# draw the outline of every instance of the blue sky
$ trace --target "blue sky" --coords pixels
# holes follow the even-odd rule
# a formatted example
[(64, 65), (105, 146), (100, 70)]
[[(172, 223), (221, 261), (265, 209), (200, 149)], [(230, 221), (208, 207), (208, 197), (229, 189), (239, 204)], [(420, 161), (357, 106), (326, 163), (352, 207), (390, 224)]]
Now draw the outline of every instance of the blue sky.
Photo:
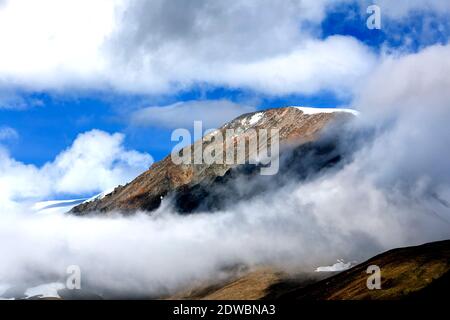
[[(5, 142), (14, 158), (23, 162), (35, 164), (40, 166), (51, 160), (62, 150), (69, 147), (78, 134), (94, 129), (100, 129), (110, 133), (117, 132), (122, 132), (126, 134), (126, 147), (144, 152), (149, 152), (157, 160), (167, 155), (176, 143), (169, 140), (172, 130), (152, 127), (134, 127), (128, 123), (127, 118), (132, 110), (150, 105), (151, 98), (133, 95), (108, 97), (106, 93), (88, 95), (84, 94), (75, 96), (69, 95), (54, 95), (47, 93), (31, 94), (33, 99), (37, 99), (43, 103), (37, 107), (22, 110), (8, 109), (0, 110), (0, 124), (13, 128), (19, 133), (19, 137)], [(333, 107), (345, 104), (347, 100), (338, 98), (331, 93), (324, 92), (313, 95), (290, 95), (278, 97), (258, 97), (253, 93), (217, 88), (202, 92), (191, 90), (179, 95), (163, 98), (163, 105), (169, 104), (175, 101), (185, 101), (203, 99), (220, 99), (224, 98), (237, 102), (248, 99), (254, 96), (258, 98), (257, 109), (263, 109), (293, 105), (310, 105), (318, 107)]]
[[(340, 1), (325, 7), (313, 4), (307, 14), (292, 15), (289, 8), (279, 8), (273, 18), (275, 22), (287, 15), (286, 20), (297, 22), (298, 31), (287, 23), (280, 26), (281, 32), (287, 30), (292, 33), (284, 39), (277, 40), (276, 25), (268, 24), (267, 30), (263, 19), (255, 27), (255, 33), (261, 40), (248, 40), (251, 30), (241, 40), (233, 26), (223, 30), (210, 27), (212, 35), (191, 26), (190, 12), (202, 12), (203, 8), (188, 8), (184, 11), (187, 17), (180, 28), (171, 25), (159, 27), (143, 24), (139, 33), (129, 35), (129, 26), (124, 25), (110, 43), (114, 51), (113, 64), (123, 62), (120, 58), (125, 56), (124, 73), (119, 70), (109, 78), (109, 74), (97, 76), (96, 69), (72, 77), (72, 60), (66, 58), (69, 72), (65, 71), (65, 54), (61, 53), (62, 64), (55, 69), (50, 60), (48, 70), (41, 66), (38, 57), (26, 56), (28, 62), (36, 58), (37, 73), (28, 75), (5, 65), (0, 71), (0, 128), (10, 128), (17, 132), (17, 136), (1, 139), (0, 144), (15, 161), (39, 168), (70, 147), (78, 135), (96, 129), (111, 133), (124, 133), (124, 144), (125, 149), (150, 154), (156, 161), (168, 154), (175, 143), (170, 141), (171, 128), (160, 126), (136, 126), (129, 120), (135, 111), (152, 106), (166, 106), (185, 101), (227, 100), (239, 105), (246, 105), (256, 110), (291, 105), (305, 105), (319, 107), (351, 106), (355, 95), (353, 89), (384, 55), (403, 55), (413, 53), (436, 44), (447, 45), (450, 28), (447, 5), (442, 12), (425, 1), (421, 4), (396, 8), (390, 13), (385, 1), (380, 4), (382, 11), (382, 30), (369, 30), (366, 26), (366, 2)], [(287, 83), (280, 86), (268, 82), (263, 73), (266, 62), (284, 55), (289, 58), (289, 44), (300, 47), (300, 57), (315, 59), (314, 50), (328, 50), (331, 57), (334, 53), (333, 46), (344, 48), (336, 59), (344, 60), (348, 51), (350, 61), (342, 66), (345, 70), (315, 83), (316, 76), (328, 69), (311, 70), (313, 76), (297, 79), (302, 69), (293, 74), (274, 74)], [(169, 61), (155, 55), (170, 45), (180, 49), (182, 54)], [(214, 73), (221, 63), (243, 71), (241, 79), (231, 73), (218, 80), (224, 72)], [(246, 67), (247, 60), (249, 65), (261, 63), (263, 79), (248, 74)], [(150, 52), (159, 65), (140, 65), (139, 59)], [(272, 49), (260, 31), (266, 31), (278, 48)], [(270, 5), (266, 12), (262, 9), (261, 16), (271, 22)], [(32, 43), (39, 51), (45, 52), (47, 43)], [(203, 38), (210, 44), (224, 45), (216, 50), (204, 45)], [(234, 54), (235, 44), (249, 46)], [(174, 13), (173, 9), (158, 13), (162, 17)], [(7, 2), (0, 9), (6, 12), (11, 4)], [(78, 45), (89, 47), (90, 42), (82, 40)], [(84, 60), (80, 60), (74, 66), (84, 68)], [(127, 74), (127, 70), (135, 61), (137, 66)], [(1, 39), (4, 46), (8, 46), (9, 38)], [(139, 18), (139, 12), (131, 12), (131, 17)], [(191, 53), (195, 62), (181, 62), (190, 59)], [(248, 15), (243, 14), (242, 21), (248, 21)], [(114, 47), (118, 43), (128, 50)], [(230, 17), (218, 16), (216, 20), (226, 19)], [(265, 54), (258, 57), (261, 47)], [(361, 67), (348, 68), (352, 63)], [(306, 54), (301, 49), (303, 45), (307, 48)], [(302, 86), (312, 82), (311, 88)], [(214, 32), (222, 38), (217, 41)], [(349, 75), (354, 78), (346, 84)], [(164, 67), (164, 72), (160, 72), (160, 64)], [(223, 48), (230, 50), (224, 55)], [(237, 15), (236, 25), (241, 21)], [(93, 59), (94, 67), (99, 61)], [(43, 31), (52, 31), (51, 26)], [(68, 33), (74, 31), (67, 26)], [(195, 61), (201, 61), (198, 67)], [(11, 46), (19, 46), (14, 42)], [(268, 64), (269, 71), (273, 68)]]

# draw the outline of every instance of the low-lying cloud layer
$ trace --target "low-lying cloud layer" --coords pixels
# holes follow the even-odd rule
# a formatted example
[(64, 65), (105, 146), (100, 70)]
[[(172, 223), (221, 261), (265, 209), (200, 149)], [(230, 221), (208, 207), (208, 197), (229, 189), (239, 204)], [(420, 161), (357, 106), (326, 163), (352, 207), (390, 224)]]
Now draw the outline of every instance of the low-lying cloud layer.
[(320, 265), (326, 265), (340, 258), (350, 261), (361, 261), (381, 251), (391, 248), (447, 238), (449, 234), (448, 207), (443, 206), (417, 188), (413, 194), (377, 186), (366, 171), (353, 164), (339, 172), (301, 185), (291, 185), (260, 198), (241, 203), (227, 211), (183, 216), (172, 214), (169, 207), (163, 206), (152, 217), (142, 214), (132, 217), (84, 218), (62, 215), (3, 214), (0, 223), (0, 251), (3, 263), (0, 267), (0, 278), (7, 284), (21, 284), (32, 286), (61, 279), (68, 265), (79, 265), (82, 272), (82, 285), (84, 289), (121, 294), (126, 296), (139, 295), (156, 296), (194, 284), (198, 281), (216, 279), (225, 274), (225, 269), (240, 264), (251, 266), (268, 265), (289, 269), (294, 267), (298, 270), (309, 271)]

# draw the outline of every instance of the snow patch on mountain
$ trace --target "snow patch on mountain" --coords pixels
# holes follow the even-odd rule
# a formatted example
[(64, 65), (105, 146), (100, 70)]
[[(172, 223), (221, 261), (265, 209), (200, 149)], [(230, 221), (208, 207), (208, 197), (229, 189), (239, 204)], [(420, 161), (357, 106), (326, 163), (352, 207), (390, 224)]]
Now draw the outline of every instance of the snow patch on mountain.
[(344, 112), (350, 113), (358, 117), (359, 113), (359, 112), (355, 110), (351, 109), (341, 108), (320, 108), (308, 107), (292, 106), (295, 108), (302, 111), (303, 113), (308, 115), (324, 113)]
[(102, 199), (109, 194), (113, 192), (116, 187), (114, 187), (107, 189), (107, 190), (100, 193), (88, 199), (83, 202), (84, 203), (92, 202), (93, 201)]
[(344, 263), (344, 261), (338, 258), (337, 263), (336, 263), (330, 266), (323, 266), (317, 267), (315, 271), (318, 272), (335, 272), (344, 271), (351, 268), (354, 264), (352, 262)]
[(251, 127), (252, 126), (259, 122), (264, 115), (263, 112), (260, 112), (253, 114), (249, 120), (248, 118), (248, 123)]
[(21, 299), (26, 298), (24, 299), (37, 298), (41, 299), (46, 298), (61, 298), (58, 291), (66, 288), (64, 284), (60, 282), (49, 283), (43, 284), (28, 288), (22, 293), (18, 292), (17, 296), (3, 296), (9, 289), (14, 288), (10, 285), (0, 284), (0, 300), (15, 300), (19, 298)]
[(55, 282), (53, 283), (43, 284), (35, 287), (29, 288), (25, 291), (25, 294), (26, 298), (36, 297), (43, 298), (60, 298), (59, 293), (58, 295), (58, 290), (61, 290), (65, 288), (65, 286), (63, 283)]

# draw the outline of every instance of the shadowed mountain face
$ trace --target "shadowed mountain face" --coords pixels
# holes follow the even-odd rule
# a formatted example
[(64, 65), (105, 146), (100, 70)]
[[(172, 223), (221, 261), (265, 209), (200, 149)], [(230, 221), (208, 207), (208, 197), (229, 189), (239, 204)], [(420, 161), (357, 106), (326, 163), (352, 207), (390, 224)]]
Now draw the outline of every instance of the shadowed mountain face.
[(176, 211), (180, 213), (211, 212), (224, 209), (240, 201), (247, 200), (259, 195), (284, 186), (289, 183), (293, 183), (317, 176), (319, 174), (324, 174), (327, 170), (341, 166), (350, 154), (340, 146), (338, 135), (334, 137), (306, 143), (295, 148), (284, 151), (280, 160), (280, 168), (278, 174), (271, 176), (260, 175), (260, 165), (252, 165), (248, 164), (229, 169), (224, 175), (192, 185), (185, 185), (178, 188), (169, 194)]
[[(185, 299), (273, 299), (290, 300), (294, 299), (305, 300), (395, 300), (401, 299), (414, 300), (449, 300), (448, 290), (450, 286), (450, 240), (445, 240), (412, 247), (394, 249), (376, 256), (359, 265), (340, 273), (311, 273), (304, 272), (288, 274), (266, 268), (253, 271), (230, 280), (224, 283), (205, 285), (196, 288), (192, 288), (170, 298)], [(366, 283), (369, 276), (367, 270), (370, 265), (375, 265), (379, 267), (381, 272), (381, 289), (369, 290)]]
[[(218, 144), (222, 144), (224, 154), (231, 152), (236, 160), (240, 148), (245, 157), (245, 164), (214, 163), (210, 164), (175, 164), (170, 156), (156, 163), (148, 170), (126, 185), (117, 187), (113, 192), (100, 199), (80, 204), (71, 210), (72, 214), (85, 215), (91, 212), (102, 213), (118, 210), (125, 213), (140, 210), (152, 211), (160, 207), (162, 197), (170, 197), (174, 202), (175, 209), (182, 213), (189, 213), (198, 211), (223, 209), (229, 201), (233, 202), (252, 197), (278, 185), (286, 183), (288, 179), (304, 179), (323, 170), (339, 163), (345, 155), (339, 141), (344, 134), (344, 125), (354, 118), (354, 113), (343, 110), (332, 112), (309, 112), (306, 108), (286, 107), (245, 114), (237, 118), (180, 151), (180, 155), (191, 151), (193, 160), (198, 151)], [(249, 164), (249, 160), (258, 158), (262, 151), (259, 144), (254, 150), (248, 147), (248, 142), (256, 138), (260, 129), (266, 129), (270, 138), (272, 129), (279, 129), (280, 154), (279, 174), (268, 176), (260, 176), (261, 164)], [(235, 133), (231, 136), (225, 135), (228, 129), (233, 129)], [(224, 140), (215, 138), (220, 133)], [(269, 147), (272, 141), (268, 138)]]

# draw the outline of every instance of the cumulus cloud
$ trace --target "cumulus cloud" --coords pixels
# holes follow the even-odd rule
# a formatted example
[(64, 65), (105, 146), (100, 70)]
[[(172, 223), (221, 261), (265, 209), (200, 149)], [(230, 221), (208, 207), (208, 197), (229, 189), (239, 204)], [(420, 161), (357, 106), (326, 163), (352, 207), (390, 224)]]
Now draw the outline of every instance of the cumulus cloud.
[[(5, 2), (0, 8), (0, 40), (2, 47), (0, 54), (0, 80), (10, 86), (29, 90), (96, 89), (113, 89), (124, 92), (145, 93), (165, 93), (184, 90), (195, 84), (206, 84), (236, 88), (244, 88), (268, 94), (311, 93), (327, 90), (340, 94), (353, 93), (352, 89), (372, 68), (376, 58), (364, 44), (349, 36), (319, 38), (320, 25), (330, 8), (353, 1), (347, 0), (337, 2), (328, 0), (250, 1), (241, 0), (230, 3), (203, 0), (194, 2), (153, 0), (149, 1), (120, 0), (82, 1), (64, 1), (46, 0), (31, 4), (23, 0)], [(403, 18), (416, 11), (449, 13), (447, 1), (424, 1), (379, 1), (383, 15), (393, 19)]]
[(112, 134), (97, 130), (93, 130), (79, 135), (70, 147), (62, 152), (52, 161), (47, 163), (41, 167), (22, 163), (12, 158), (4, 148), (0, 148), (0, 180), (2, 204), (14, 202), (22, 202), (28, 199), (38, 199), (55, 196), (59, 194), (83, 194), (101, 191), (129, 181), (137, 175), (148, 168), (152, 161), (151, 156), (132, 150), (126, 150), (123, 145), (124, 136), (118, 133)]
[[(271, 94), (302, 93), (311, 93), (326, 89), (340, 93), (342, 91), (348, 92), (349, 87), (371, 67), (374, 57), (366, 47), (352, 37), (333, 37), (323, 40), (316, 39), (309, 29), (302, 27), (307, 23), (316, 26), (323, 19), (328, 1), (285, 1), (281, 4), (273, 1), (235, 1), (231, 4), (211, 1), (200, 1), (183, 5), (161, 1), (141, 2), (132, 2), (124, 15), (123, 24), (119, 30), (113, 37), (109, 47), (118, 67), (124, 66), (124, 60), (128, 63), (122, 72), (132, 77), (118, 79), (133, 84), (129, 90), (139, 90), (140, 86), (165, 90), (179, 90), (196, 83), (206, 83), (219, 86), (248, 89)], [(353, 64), (352, 68), (347, 68), (348, 64)], [(333, 55), (325, 54), (333, 51)], [(328, 72), (322, 73), (325, 68)]]
[(314, 40), (305, 41), (303, 45), (291, 48), (293, 49), (285, 54), (247, 63), (238, 63), (230, 65), (208, 82), (224, 85), (229, 85), (246, 88), (277, 95), (295, 93), (311, 94), (324, 90), (330, 89), (338, 94), (348, 94), (352, 92), (352, 88), (366, 76), (372, 69), (376, 61), (375, 55), (364, 45), (352, 37), (338, 36), (332, 36), (322, 41)]
[(446, 88), (450, 86), (450, 60), (445, 58), (450, 54), (450, 45), (436, 45), (424, 49), (417, 53), (406, 55), (385, 57), (381, 63), (362, 84), (358, 92), (354, 103), (360, 106), (365, 113), (371, 116), (391, 116), (401, 114), (406, 115), (418, 112), (425, 114), (433, 115), (438, 111), (448, 110), (449, 92)]
[[(316, 23), (321, 21), (324, 15), (326, 1), (304, 1), (288, 0), (280, 4), (272, 0), (253, 1), (243, 1), (239, 0), (232, 3), (224, 3), (217, 1), (201, 0), (194, 2), (185, 2), (181, 1), (169, 2), (157, 0), (143, 2), (139, 1), (130, 1), (127, 9), (124, 13), (124, 22), (118, 35), (120, 43), (127, 43), (121, 49), (125, 54), (155, 52), (166, 47), (174, 47), (179, 45), (190, 48), (188, 53), (222, 61), (247, 59), (252, 60), (256, 58), (283, 52), (291, 47), (293, 42), (301, 41), (302, 29), (301, 23), (307, 21)], [(229, 50), (223, 52), (224, 47)]]
[(90, 83), (102, 81), (101, 71), (104, 66), (99, 49), (105, 37), (110, 33), (114, 26), (114, 11), (117, 1), (97, 1), (93, 3), (89, 1), (63, 1), (45, 0), (38, 3), (21, 0), (17, 1), (7, 1), (0, 9), (0, 41), (2, 45), (2, 50), (0, 54), (0, 78), (11, 86), (14, 85), (33, 90), (62, 88), (66, 85), (75, 85), (79, 87), (89, 86)]
[[(365, 73), (373, 61), (373, 57), (364, 45), (350, 37), (333, 38), (322, 40), (314, 38), (311, 28), (303, 28), (305, 24), (318, 27), (325, 15), (329, 1), (285, 1), (281, 3), (269, 0), (259, 1), (234, 1), (230, 4), (218, 1), (170, 2), (156, 0), (150, 1), (98, 1), (94, 4), (89, 1), (60, 1), (48, 0), (34, 4), (20, 0), (7, 2), (0, 10), (0, 40), (2, 47), (0, 54), (0, 79), (12, 86), (33, 90), (56, 90), (72, 88), (93, 90), (113, 88), (120, 91), (144, 93), (163, 93), (186, 89), (194, 84), (203, 83), (236, 88), (240, 86), (270, 94), (297, 93), (309, 93), (324, 89), (340, 91), (346, 90)], [(335, 52), (334, 57), (324, 56), (324, 52)], [(325, 69), (329, 71), (326, 75), (321, 72)], [(353, 62), (354, 68), (347, 68)]]
[[(446, 184), (450, 181), (448, 173), (448, 146), (450, 142), (450, 129), (448, 125), (450, 118), (450, 97), (448, 89), (450, 85), (450, 64), (447, 58), (450, 52), (450, 46), (437, 45), (425, 49), (418, 53), (395, 58), (387, 58), (376, 70), (362, 87), (355, 102), (372, 122), (382, 124), (390, 120), (392, 128), (385, 134), (380, 137), (381, 143), (375, 146), (379, 151), (372, 156), (372, 168), (376, 168), (378, 162), (383, 162), (383, 168), (391, 168), (383, 173), (384, 179), (388, 179), (392, 176), (397, 177), (400, 173), (405, 182), (421, 177), (428, 183), (435, 186), (438, 182)], [(391, 154), (389, 163), (383, 160), (385, 154)]]
[(252, 106), (240, 105), (227, 100), (200, 100), (198, 101), (193, 101), (179, 102), (165, 106), (156, 106), (148, 107), (135, 111), (131, 117), (131, 123), (135, 125), (139, 125), (168, 128), (191, 128), (194, 121), (202, 121), (205, 129), (210, 128), (216, 128), (233, 119), (245, 113), (253, 112), (257, 109)]
[[(326, 0), (252, 1), (234, 1), (230, 3), (203, 0), (194, 2), (153, 0), (144, 2), (131, 0), (71, 1), (46, 0), (31, 4), (23, 0), (5, 2), (0, 8), (0, 40), (2, 47), (0, 54), (0, 79), (10, 85), (31, 90), (58, 90), (66, 88), (88, 89), (114, 89), (125, 92), (152, 93), (166, 93), (188, 88), (194, 84), (201, 83), (237, 88), (243, 87), (269, 94), (312, 93), (324, 89), (346, 94), (367, 72), (373, 66), (374, 56), (364, 45), (351, 37), (318, 38), (321, 23), (330, 8), (353, 2), (349, 0), (333, 1)], [(379, 1), (383, 16), (393, 19), (401, 19), (415, 12), (449, 13), (448, 1)]]

